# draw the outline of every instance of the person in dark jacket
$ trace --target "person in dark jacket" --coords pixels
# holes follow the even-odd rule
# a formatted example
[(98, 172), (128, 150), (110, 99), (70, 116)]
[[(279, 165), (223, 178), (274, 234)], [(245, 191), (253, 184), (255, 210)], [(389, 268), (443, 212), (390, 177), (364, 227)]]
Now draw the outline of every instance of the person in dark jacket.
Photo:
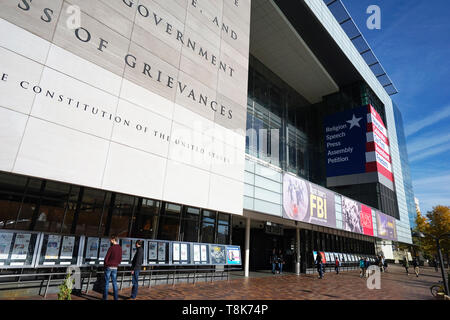
[(270, 262), (272, 266), (272, 273), (275, 274), (276, 272), (276, 266), (278, 262), (278, 257), (276, 253), (276, 249), (274, 247), (272, 253), (270, 257)]
[(323, 266), (322, 257), (320, 253), (318, 251), (315, 262), (317, 267), (317, 270), (319, 274), (318, 278), (321, 279), (323, 278)]
[(412, 262), (414, 269), (414, 271), (416, 275), (416, 277), (419, 277), (419, 263), (416, 257), (415, 257)]
[(132, 278), (132, 290), (130, 299), (135, 300), (138, 292), (138, 283), (139, 275), (144, 259), (143, 241), (141, 240), (137, 240), (136, 243), (136, 251), (132, 261), (132, 267), (131, 265), (132, 271), (131, 270)]
[(105, 286), (103, 294), (103, 300), (107, 300), (108, 296), (109, 286), (109, 282), (110, 278), (112, 279), (113, 287), (114, 300), (118, 300), (117, 279), (117, 270), (122, 260), (122, 250), (118, 242), (118, 238), (115, 236), (111, 236), (110, 241), (111, 245), (106, 254), (104, 262), (105, 270)]

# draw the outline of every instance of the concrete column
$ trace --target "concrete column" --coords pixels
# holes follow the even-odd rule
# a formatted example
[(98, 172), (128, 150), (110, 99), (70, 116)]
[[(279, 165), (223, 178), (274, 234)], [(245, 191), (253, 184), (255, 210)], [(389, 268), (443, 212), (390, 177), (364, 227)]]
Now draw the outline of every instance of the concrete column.
[(245, 277), (249, 277), (249, 268), (250, 248), (250, 227), (251, 219), (247, 217), (246, 222), (245, 241), (245, 256), (244, 275)]
[(297, 226), (296, 231), (296, 264), (295, 268), (297, 276), (298, 275), (300, 275), (300, 230)]

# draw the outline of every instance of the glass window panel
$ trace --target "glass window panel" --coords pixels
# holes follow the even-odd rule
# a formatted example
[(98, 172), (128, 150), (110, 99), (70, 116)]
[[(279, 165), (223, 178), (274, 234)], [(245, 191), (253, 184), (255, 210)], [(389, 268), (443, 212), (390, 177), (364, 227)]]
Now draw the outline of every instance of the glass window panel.
[(201, 242), (208, 243), (213, 243), (214, 241), (214, 232), (216, 217), (216, 212), (209, 211), (207, 210), (203, 210), (202, 217), (201, 238)]
[(180, 238), (182, 241), (193, 242), (198, 242), (199, 222), (200, 209), (196, 208), (186, 207), (182, 219), (181, 234)]
[(36, 209), (38, 205), (39, 201), (39, 199), (35, 197), (25, 197), (22, 205), (20, 211), (17, 222), (15, 226), (15, 228), (16, 228), (20, 230), (28, 230), (31, 224), (34, 212)]
[(62, 223), (66, 206), (66, 201), (62, 200), (52, 200), (44, 198), (41, 201), (35, 226), (34, 231), (58, 233), (61, 231)]
[(16, 175), (5, 173), (0, 173), (0, 229), (5, 228), (12, 229), (16, 228), (15, 223), (18, 215), (28, 178)]
[(78, 215), (78, 221), (76, 227), (76, 234), (80, 234), (88, 236), (103, 236), (105, 231), (105, 224), (107, 213), (107, 208), (104, 208), (105, 203), (108, 204), (112, 193), (94, 189), (86, 188), (84, 190), (82, 201)]
[(136, 221), (135, 226), (133, 229), (132, 237), (142, 237), (151, 239), (155, 239), (157, 234), (158, 221), (161, 202), (159, 201), (148, 199), (141, 199), (142, 203), (141, 204), (138, 212), (136, 212)]
[(115, 235), (119, 237), (129, 237), (129, 230), (134, 207), (135, 199), (137, 198), (130, 196), (126, 195), (116, 194), (115, 200), (113, 206), (113, 211), (111, 219), (111, 223), (109, 233), (111, 235)]
[(158, 230), (158, 239), (165, 240), (178, 240), (180, 223), (180, 218), (181, 206), (174, 204), (166, 203), (165, 209), (163, 213), (160, 218)]

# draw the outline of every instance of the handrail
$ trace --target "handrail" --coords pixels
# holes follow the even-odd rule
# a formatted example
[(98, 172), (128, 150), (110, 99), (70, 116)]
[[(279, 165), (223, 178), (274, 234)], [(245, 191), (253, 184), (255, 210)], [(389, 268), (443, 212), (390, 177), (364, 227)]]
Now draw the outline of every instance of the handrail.
[[(230, 267), (222, 270), (218, 270), (215, 268), (204, 268), (168, 269), (156, 269), (151, 268), (146, 270), (141, 270), (139, 278), (143, 274), (143, 285), (145, 285), (145, 280), (147, 275), (150, 274), (149, 283), (149, 289), (151, 286), (152, 277), (153, 273), (167, 273), (168, 279), (169, 281), (169, 275), (173, 273), (172, 285), (175, 286), (175, 275), (178, 270), (180, 273), (188, 273), (188, 280), (189, 278), (189, 273), (194, 272), (193, 282), (194, 286), (197, 278), (197, 274), (218, 272), (216, 273), (222, 273), (221, 277), (223, 278), (224, 274), (233, 271), (243, 270), (242, 268)], [(53, 277), (58, 276), (66, 276), (68, 273), (57, 272), (55, 273), (44, 273), (14, 274), (0, 275), (0, 279), (5, 278), (19, 277), (18, 281), (4, 282), (8, 284), (25, 284), (35, 282), (41, 282), (41, 289), (44, 279), (21, 282), (19, 278), (28, 277), (48, 277), (46, 287), (44, 294), (44, 298), (46, 298), (49, 287)], [(84, 279), (89, 275), (87, 286), (85, 293), (88, 294), (92, 275), (104, 274), (106, 272), (102, 270), (90, 270), (80, 272), (81, 284), (79, 289), (82, 290)], [(117, 274), (122, 276), (120, 288), (119, 290), (122, 290), (124, 278), (128, 273), (131, 275), (132, 270), (120, 270)], [(63, 281), (66, 279), (53, 279), (53, 281)], [(211, 282), (213, 282), (214, 275), (211, 278)], [(125, 281), (131, 281), (128, 277)], [(206, 281), (208, 281), (208, 277), (206, 275)], [(160, 277), (154, 281), (161, 279)], [(229, 278), (227, 274), (227, 279)], [(40, 296), (40, 289), (39, 294)]]

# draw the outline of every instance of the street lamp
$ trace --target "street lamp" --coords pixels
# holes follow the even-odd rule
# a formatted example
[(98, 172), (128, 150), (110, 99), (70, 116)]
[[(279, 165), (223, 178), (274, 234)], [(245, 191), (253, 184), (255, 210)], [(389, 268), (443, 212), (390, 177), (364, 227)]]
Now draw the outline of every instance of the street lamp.
[(429, 236), (435, 240), (436, 242), (439, 259), (441, 267), (442, 278), (443, 280), (446, 295), (449, 295), (449, 290), (447, 281), (446, 281), (444, 269), (443, 260), (440, 247), (440, 240), (445, 237), (450, 237), (450, 233), (444, 234), (441, 235), (437, 237), (428, 233), (418, 232), (419, 233), (414, 233), (413, 236), (417, 236), (421, 238), (424, 238), (425, 236)]

